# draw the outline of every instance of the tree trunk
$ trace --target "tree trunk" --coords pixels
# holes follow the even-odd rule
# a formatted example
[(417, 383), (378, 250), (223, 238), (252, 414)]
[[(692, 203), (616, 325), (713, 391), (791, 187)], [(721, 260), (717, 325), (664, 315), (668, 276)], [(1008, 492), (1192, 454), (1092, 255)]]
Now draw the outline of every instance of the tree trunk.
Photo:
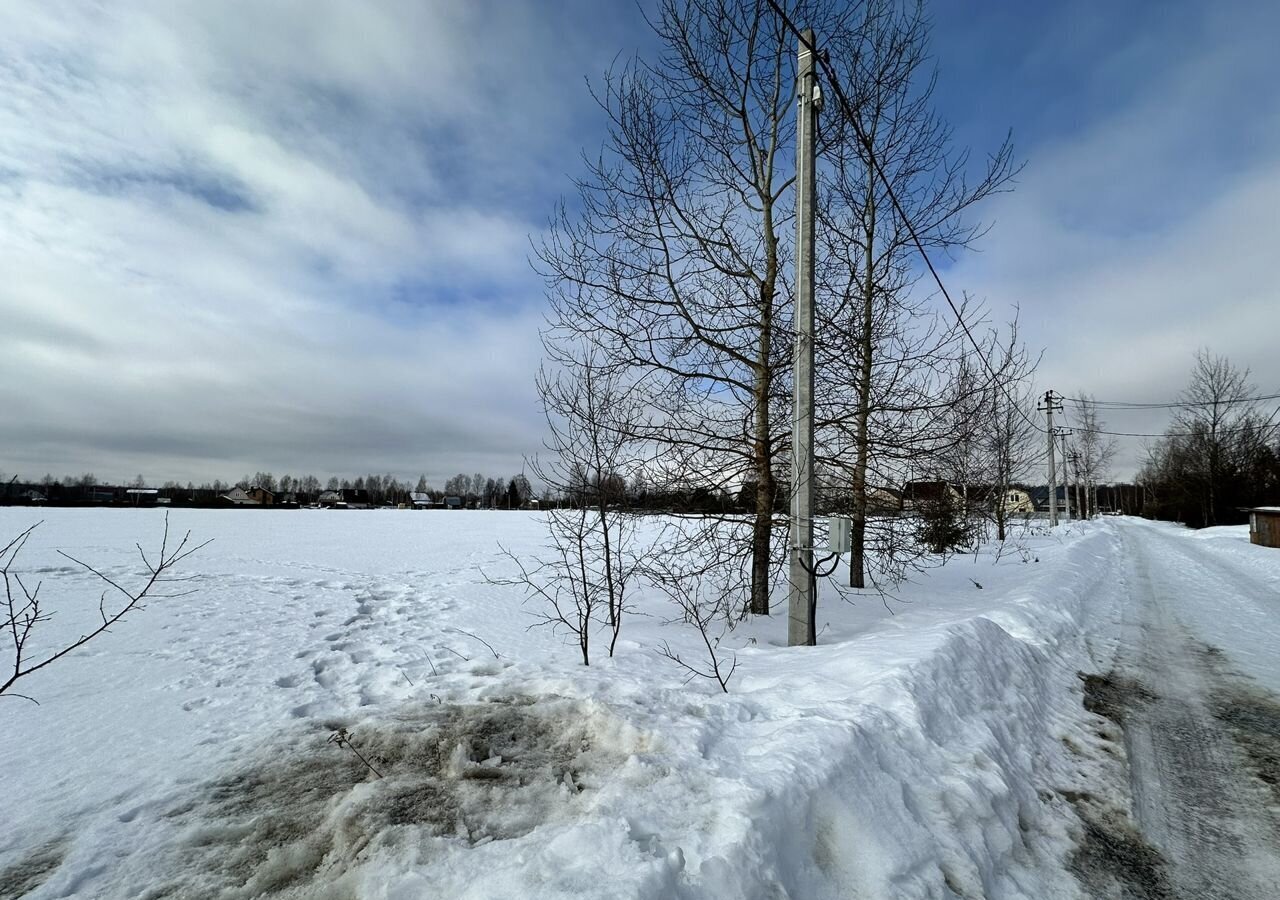
[(871, 384), (873, 369), (873, 345), (875, 265), (876, 205), (874, 173), (868, 166), (868, 189), (865, 224), (865, 280), (862, 287), (861, 332), (857, 337), (856, 346), (860, 355), (856, 402), (855, 433), (856, 455), (852, 482), (853, 512), (851, 527), (850, 588), (865, 588), (865, 555), (867, 500), (867, 471), (869, 463), (869, 419), (872, 393)]
[(770, 551), (775, 487), (772, 469), (771, 421), (769, 404), (772, 385), (771, 347), (774, 286), (776, 282), (776, 243), (773, 238), (771, 209), (765, 208), (765, 234), (769, 247), (766, 275), (760, 286), (760, 307), (759, 360), (755, 375), (753, 395), (755, 406), (755, 430), (753, 450), (757, 484), (755, 518), (751, 548), (752, 556), (750, 612), (756, 615), (768, 615), (770, 611)]
[[(868, 502), (866, 477), (869, 459), (868, 423), (870, 400), (870, 342), (869, 328), (862, 347), (864, 358), (858, 392), (858, 407), (856, 417), (856, 456), (852, 483), (853, 509), (851, 528), (850, 586), (854, 588), (865, 588), (865, 557), (866, 523)], [(866, 305), (868, 313), (870, 305), (868, 301)], [(865, 321), (869, 322), (869, 313)]]

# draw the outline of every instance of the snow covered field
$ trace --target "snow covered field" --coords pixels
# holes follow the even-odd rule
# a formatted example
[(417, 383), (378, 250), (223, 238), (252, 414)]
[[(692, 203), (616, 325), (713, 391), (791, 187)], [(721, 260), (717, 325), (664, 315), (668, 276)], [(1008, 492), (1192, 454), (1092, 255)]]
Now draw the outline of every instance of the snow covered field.
[[(1080, 672), (1108, 672), (1118, 652), (1126, 594), (1125, 534), (1141, 529), (1205, 554), (1266, 592), (1280, 587), (1280, 553), (1250, 546), (1240, 529), (1198, 535), (1125, 520), (1073, 526), (1022, 540), (1025, 552), (959, 558), (904, 587), (887, 606), (875, 595), (850, 603), (823, 595), (819, 647), (786, 649), (784, 615), (743, 625), (726, 639), (740, 666), (726, 696), (712, 682), (693, 681), (655, 650), (663, 642), (696, 656), (697, 632), (664, 623), (674, 612), (649, 602), (624, 625), (617, 656), (582, 668), (574, 648), (533, 622), (519, 590), (485, 582), (511, 572), (498, 547), (534, 551), (546, 533), (538, 513), (173, 511), (172, 527), (215, 542), (183, 565), (198, 593), (153, 603), (77, 654), (21, 683), (41, 704), (0, 697), (0, 897), (640, 898), (1079, 897), (1083, 825), (1072, 797), (1104, 791), (1121, 751), (1106, 719), (1083, 709)], [(22, 570), (40, 578), (57, 618), (43, 627), (45, 641), (73, 638), (97, 615), (95, 580), (54, 553), (56, 547), (122, 578), (137, 571), (135, 541), (152, 547), (164, 526), (160, 511), (50, 509), (22, 557)], [(1195, 594), (1186, 604), (1259, 680), (1276, 679), (1277, 606), (1258, 605), (1241, 636), (1214, 612), (1215, 597)], [(30, 510), (0, 508), (0, 537), (33, 523)], [(377, 778), (351, 750), (328, 741), (339, 727), (384, 778)]]

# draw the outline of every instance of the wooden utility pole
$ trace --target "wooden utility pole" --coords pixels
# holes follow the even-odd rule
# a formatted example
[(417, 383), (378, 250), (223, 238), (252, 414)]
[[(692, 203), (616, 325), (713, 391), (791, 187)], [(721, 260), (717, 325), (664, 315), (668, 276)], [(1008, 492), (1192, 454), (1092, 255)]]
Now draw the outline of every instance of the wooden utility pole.
[(816, 119), (820, 101), (814, 64), (815, 37), (811, 29), (804, 30), (798, 44), (796, 202), (797, 209), (795, 330), (792, 441), (788, 646), (816, 644), (816, 591), (813, 557), (814, 443), (814, 384), (813, 361), (814, 315), (813, 307), (816, 140)]

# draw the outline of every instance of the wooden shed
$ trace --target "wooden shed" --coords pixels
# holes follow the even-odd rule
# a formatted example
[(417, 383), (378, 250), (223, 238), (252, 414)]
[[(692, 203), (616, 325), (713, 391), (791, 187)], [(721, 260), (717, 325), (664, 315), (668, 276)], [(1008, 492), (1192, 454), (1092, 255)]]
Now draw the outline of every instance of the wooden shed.
[(1280, 548), (1280, 507), (1257, 507), (1249, 510), (1250, 536), (1251, 543), (1274, 548)]

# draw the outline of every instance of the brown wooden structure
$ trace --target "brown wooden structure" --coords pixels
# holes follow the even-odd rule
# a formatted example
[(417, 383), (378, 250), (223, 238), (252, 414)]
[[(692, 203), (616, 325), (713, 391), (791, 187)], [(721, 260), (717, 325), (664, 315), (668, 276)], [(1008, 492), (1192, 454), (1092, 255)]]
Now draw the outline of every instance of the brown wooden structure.
[(1274, 548), (1280, 548), (1280, 507), (1260, 507), (1249, 510), (1250, 536), (1251, 543)]

